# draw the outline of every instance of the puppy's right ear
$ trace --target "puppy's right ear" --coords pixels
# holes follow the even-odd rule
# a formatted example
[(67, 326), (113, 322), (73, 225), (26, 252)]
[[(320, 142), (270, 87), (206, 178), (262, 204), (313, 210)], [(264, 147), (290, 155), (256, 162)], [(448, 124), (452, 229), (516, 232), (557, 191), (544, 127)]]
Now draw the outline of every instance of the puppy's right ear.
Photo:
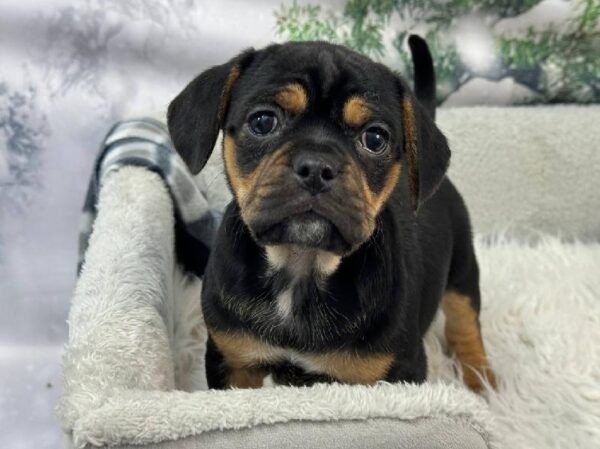
[(205, 165), (211, 154), (219, 132), (223, 125), (229, 102), (229, 98), (233, 87), (242, 72), (250, 63), (254, 55), (254, 50), (250, 49), (224, 64), (210, 68), (191, 81), (186, 87), (169, 105), (167, 115), (167, 123), (170, 135), (176, 150), (187, 164), (193, 174), (198, 173)]

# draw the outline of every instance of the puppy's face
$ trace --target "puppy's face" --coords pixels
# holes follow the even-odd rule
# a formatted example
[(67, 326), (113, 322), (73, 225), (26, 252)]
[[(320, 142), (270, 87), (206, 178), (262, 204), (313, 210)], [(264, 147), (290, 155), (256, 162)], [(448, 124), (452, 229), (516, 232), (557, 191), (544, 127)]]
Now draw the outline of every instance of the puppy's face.
[(262, 244), (290, 244), (321, 249), (343, 255), (358, 247), (373, 234), (377, 216), (404, 174), (407, 176), (414, 206), (431, 194), (443, 176), (449, 155), (445, 140), (401, 80), (385, 67), (342, 47), (315, 42), (271, 46), (263, 50), (246, 52), (228, 63), (211, 69), (198, 77), (174, 100), (169, 109), (169, 127), (176, 148), (194, 171), (200, 170), (207, 160), (219, 129), (224, 131), (223, 153), (227, 177), (244, 221), (257, 241)]

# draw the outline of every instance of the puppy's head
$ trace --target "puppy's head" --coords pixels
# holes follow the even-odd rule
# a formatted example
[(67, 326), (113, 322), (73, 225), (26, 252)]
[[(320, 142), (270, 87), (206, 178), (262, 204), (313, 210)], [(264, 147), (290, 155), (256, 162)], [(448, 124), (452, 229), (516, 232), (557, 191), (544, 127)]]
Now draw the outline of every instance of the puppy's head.
[(345, 48), (321, 42), (305, 42), (270, 46), (260, 51), (248, 50), (225, 64), (211, 68), (194, 79), (169, 105), (168, 125), (175, 147), (194, 173), (200, 171), (208, 159), (220, 130), (224, 133), (223, 153), (227, 177), (244, 221), (257, 241), (262, 244), (290, 244), (321, 249), (343, 255), (358, 247), (373, 234), (377, 217), (403, 176), (407, 177), (412, 205), (415, 209), (433, 193), (443, 178), (450, 155), (445, 139), (425, 110), (416, 100), (404, 81), (385, 67)]

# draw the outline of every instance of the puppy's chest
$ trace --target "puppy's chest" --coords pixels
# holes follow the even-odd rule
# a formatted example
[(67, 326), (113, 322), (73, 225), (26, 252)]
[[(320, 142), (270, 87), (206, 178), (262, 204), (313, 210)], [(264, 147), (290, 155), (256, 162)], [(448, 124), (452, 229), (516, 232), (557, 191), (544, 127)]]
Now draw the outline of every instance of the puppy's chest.
[[(300, 346), (307, 342), (303, 337), (316, 342), (323, 339), (325, 335), (316, 335), (324, 332), (339, 333), (342, 322), (348, 323), (352, 319), (348, 316), (343, 316), (337, 309), (342, 302), (347, 305), (350, 299), (344, 292), (338, 298), (330, 292), (329, 278), (341, 262), (339, 257), (321, 250), (300, 249), (291, 245), (280, 245), (266, 248), (268, 267), (264, 275), (266, 286), (260, 293), (256, 293), (247, 301), (243, 302), (224, 297), (223, 300), (229, 305), (229, 309), (247, 322), (251, 322), (258, 328), (271, 327), (274, 333), (283, 332), (293, 333), (296, 337), (300, 337)], [(315, 339), (310, 337), (311, 330), (315, 335)]]
[[(261, 292), (244, 297), (229, 295), (225, 292), (221, 295), (221, 301), (229, 314), (241, 321), (250, 332), (275, 346), (281, 346), (297, 348), (313, 348), (343, 346), (348, 343), (348, 338), (360, 333), (364, 323), (364, 318), (352, 297), (345, 297), (341, 294), (333, 296), (326, 288), (326, 281), (310, 278), (294, 279), (286, 278), (277, 280), (276, 285)], [(297, 358), (294, 353), (288, 353), (284, 358), (288, 359)], [(276, 351), (279, 356), (282, 351)]]
[[(299, 368), (307, 373), (321, 375), (346, 383), (370, 384), (384, 378), (393, 361), (392, 353), (357, 351), (347, 344), (364, 331), (364, 314), (349, 305), (357, 299), (337, 291), (334, 298), (329, 290), (328, 278), (336, 269), (340, 261), (338, 257), (320, 252), (278, 247), (266, 249), (270, 268), (266, 275), (271, 277), (271, 288), (265, 296), (242, 300), (223, 297), (228, 310), (250, 326), (245, 330), (230, 330), (226, 332), (214, 328), (210, 329), (210, 335), (230, 368), (238, 370), (261, 368), (274, 368), (289, 364)], [(316, 349), (306, 350), (298, 348), (337, 348), (345, 349)]]

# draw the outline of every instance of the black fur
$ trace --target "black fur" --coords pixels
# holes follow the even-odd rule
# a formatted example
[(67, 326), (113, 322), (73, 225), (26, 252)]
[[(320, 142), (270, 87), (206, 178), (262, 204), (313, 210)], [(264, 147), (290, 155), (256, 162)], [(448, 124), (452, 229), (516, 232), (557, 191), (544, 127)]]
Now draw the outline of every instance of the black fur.
[(436, 81), (433, 60), (429, 51), (426, 43), (423, 39), (416, 35), (410, 35), (408, 41), (413, 61), (414, 69), (414, 90), (417, 98), (421, 102), (432, 118), (435, 118), (436, 102)]
[[(226, 63), (212, 68), (204, 72), (187, 85), (185, 89), (171, 102), (168, 109), (167, 118), (171, 139), (178, 152), (194, 174), (198, 173), (205, 165), (215, 144), (224, 116), (227, 112), (227, 104), (221, 102), (223, 89), (233, 67), (237, 66), (241, 71), (252, 59), (253, 51), (248, 51)], [(222, 105), (224, 110), (219, 110)]]
[[(446, 140), (434, 123), (435, 98), (433, 67), (425, 43), (413, 37), (410, 42), (418, 76), (415, 99), (406, 84), (387, 68), (345, 48), (320, 42), (278, 44), (259, 51), (249, 50), (226, 64), (207, 70), (188, 85), (169, 107), (168, 124), (176, 147), (195, 173), (201, 169), (208, 159), (220, 128), (237, 140), (236, 162), (242, 174), (250, 174), (267, 155), (289, 142), (291, 154), (328, 154), (328, 163), (341, 167), (347, 160), (359, 165), (372, 192), (380, 192), (395, 160), (403, 163), (400, 180), (377, 216), (373, 233), (361, 242), (354, 231), (361, 206), (352, 203), (343, 190), (332, 190), (316, 200), (300, 189), (293, 180), (283, 181), (251, 224), (244, 222), (237, 199), (228, 206), (204, 275), (202, 302), (205, 320), (211, 328), (229, 332), (244, 331), (274, 345), (307, 352), (350, 351), (360, 354), (393, 353), (396, 360), (384, 379), (422, 382), (426, 376), (426, 361), (422, 338), (431, 323), (444, 290), (451, 289), (471, 296), (479, 309), (478, 270), (473, 251), (468, 213), (459, 194), (445, 175), (450, 155)], [(261, 239), (261, 227), (278, 230), (276, 223), (311, 209), (326, 217), (331, 231), (328, 239), (313, 246), (343, 255), (339, 268), (324, 281), (315, 275), (299, 278), (293, 291), (293, 319), (282, 323), (273, 312), (277, 295), (290, 285), (290, 275), (285, 270), (274, 271), (267, 262), (264, 245), (275, 242), (286, 243), (283, 230)], [(247, 117), (253, 110), (272, 106), (274, 88), (289, 82), (299, 82), (308, 92), (309, 103), (306, 112), (294, 118), (278, 110), (284, 126), (278, 134), (262, 140), (247, 132)], [(364, 94), (375, 110), (371, 121), (383, 122), (389, 130), (392, 144), (386, 156), (376, 157), (362, 153), (356, 143), (362, 129), (350, 129), (339, 122), (340, 112), (345, 100), (352, 94)], [(416, 179), (409, 173), (401, 101), (408, 95), (412, 100), (418, 136)], [(210, 386), (223, 388), (226, 369), (216, 346), (210, 341), (206, 358)], [(297, 366), (268, 366), (282, 382), (308, 384), (323, 377), (302, 372)], [(234, 67), (240, 74), (227, 99), (222, 98), (224, 84)], [(227, 102), (223, 115), (219, 117), (219, 104)]]

